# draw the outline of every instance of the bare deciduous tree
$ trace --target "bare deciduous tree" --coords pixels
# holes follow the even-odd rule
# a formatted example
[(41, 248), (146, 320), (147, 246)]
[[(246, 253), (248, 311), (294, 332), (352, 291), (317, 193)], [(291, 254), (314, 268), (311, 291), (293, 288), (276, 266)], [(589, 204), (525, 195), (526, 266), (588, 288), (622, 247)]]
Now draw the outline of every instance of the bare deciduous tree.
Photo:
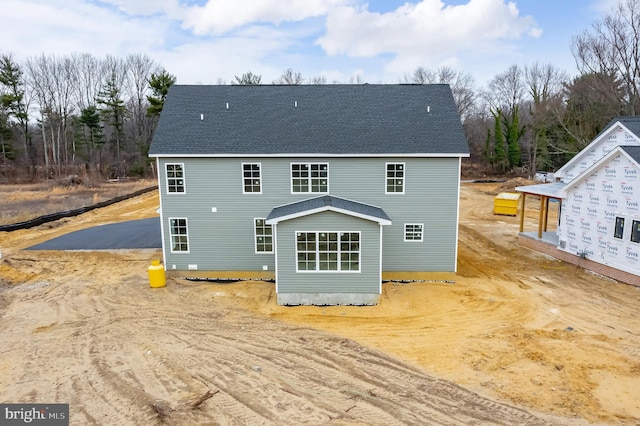
[(423, 67), (416, 68), (411, 76), (405, 76), (404, 80), (408, 83), (421, 84), (449, 84), (451, 88), (458, 111), (463, 121), (464, 121), (475, 103), (476, 97), (476, 93), (474, 88), (475, 82), (472, 76), (468, 73), (456, 70), (447, 66), (442, 66), (434, 71)]
[(566, 138), (559, 135), (556, 131), (559, 122), (564, 115), (564, 101), (563, 96), (565, 84), (570, 80), (568, 74), (551, 64), (541, 64), (537, 62), (525, 68), (524, 74), (527, 92), (530, 96), (529, 105), (529, 113), (527, 125), (531, 131), (523, 139), (523, 146), (529, 166), (529, 170), (532, 175), (537, 171), (539, 167), (545, 169), (552, 168), (553, 161), (550, 157), (558, 154), (558, 146), (565, 143)]
[(521, 68), (517, 65), (512, 65), (504, 72), (496, 75), (488, 84), (488, 91), (484, 93), (484, 96), (493, 110), (499, 108), (511, 113), (515, 108), (523, 103), (525, 92), (525, 85)]
[(303, 84), (304, 80), (302, 73), (298, 71), (294, 72), (291, 68), (286, 69), (288, 70), (283, 71), (279, 78), (273, 81), (273, 84), (282, 85), (299, 85)]
[(310, 81), (310, 84), (317, 84), (315, 85), (323, 84), (327, 84), (327, 80), (326, 76), (322, 75), (319, 76), (313, 77), (312, 77)]
[(231, 85), (261, 85), (261, 75), (254, 74), (250, 71), (246, 72), (248, 73), (244, 73), (240, 76), (234, 76), (235, 80)]
[(147, 98), (151, 93), (149, 85), (152, 75), (160, 72), (162, 68), (150, 58), (146, 55), (140, 54), (131, 54), (126, 57), (125, 64), (129, 85), (129, 93), (125, 93), (125, 97), (128, 98), (127, 107), (130, 115), (130, 119), (128, 125), (128, 130), (141, 155), (146, 157), (149, 145), (151, 141), (153, 121), (149, 118), (147, 111), (148, 105)]
[[(578, 68), (582, 74), (592, 74), (603, 78), (602, 82), (611, 82), (611, 75), (620, 80), (625, 91), (625, 95), (623, 100), (625, 113), (629, 115), (636, 115), (640, 108), (640, 0), (620, 0), (612, 12), (593, 24), (591, 30), (587, 30), (573, 39), (572, 52), (577, 64)], [(616, 100), (616, 89), (615, 85), (606, 87), (605, 95)]]

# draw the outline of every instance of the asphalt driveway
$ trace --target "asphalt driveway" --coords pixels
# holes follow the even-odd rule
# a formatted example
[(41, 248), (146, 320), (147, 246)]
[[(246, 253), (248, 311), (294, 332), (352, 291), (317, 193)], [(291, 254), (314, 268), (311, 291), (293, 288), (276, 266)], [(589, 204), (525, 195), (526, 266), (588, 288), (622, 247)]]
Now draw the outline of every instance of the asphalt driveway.
[(93, 250), (126, 249), (161, 248), (161, 236), (160, 217), (98, 226), (70, 233), (28, 248), (28, 250)]

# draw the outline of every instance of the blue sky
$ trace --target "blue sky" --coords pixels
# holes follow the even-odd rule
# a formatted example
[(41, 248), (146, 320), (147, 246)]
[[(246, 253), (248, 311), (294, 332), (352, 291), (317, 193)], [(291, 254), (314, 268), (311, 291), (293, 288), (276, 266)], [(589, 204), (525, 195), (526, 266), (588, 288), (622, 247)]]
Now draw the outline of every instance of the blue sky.
[(574, 76), (578, 73), (570, 49), (572, 37), (589, 28), (616, 4), (616, 0), (421, 0), (408, 1), (388, 0), (34, 0), (0, 0), (4, 23), (0, 27), (0, 53), (11, 53), (19, 60), (42, 54), (67, 55), (73, 53), (90, 53), (100, 58), (106, 55), (124, 56), (130, 53), (145, 53), (176, 76), (180, 84), (213, 84), (233, 81), (234, 76), (249, 71), (262, 75), (262, 83), (270, 83), (288, 67), (301, 72), (305, 78), (325, 76), (329, 82), (350, 82), (357, 76), (365, 83), (396, 83), (419, 66), (432, 69), (445, 65), (472, 74), (479, 89), (494, 76), (514, 64), (524, 66), (535, 62), (552, 64)]

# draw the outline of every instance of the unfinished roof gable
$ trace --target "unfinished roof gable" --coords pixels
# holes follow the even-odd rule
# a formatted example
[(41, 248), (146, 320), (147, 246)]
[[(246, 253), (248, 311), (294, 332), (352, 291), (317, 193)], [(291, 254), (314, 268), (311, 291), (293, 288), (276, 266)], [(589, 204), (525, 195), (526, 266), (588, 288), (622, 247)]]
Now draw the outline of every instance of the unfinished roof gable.
[(592, 142), (558, 170), (555, 174), (556, 178), (560, 178), (563, 182), (567, 183), (576, 178), (588, 168), (596, 163), (610, 152), (617, 146), (622, 145), (636, 145), (640, 146), (640, 117), (617, 117), (610, 122), (596, 137)]

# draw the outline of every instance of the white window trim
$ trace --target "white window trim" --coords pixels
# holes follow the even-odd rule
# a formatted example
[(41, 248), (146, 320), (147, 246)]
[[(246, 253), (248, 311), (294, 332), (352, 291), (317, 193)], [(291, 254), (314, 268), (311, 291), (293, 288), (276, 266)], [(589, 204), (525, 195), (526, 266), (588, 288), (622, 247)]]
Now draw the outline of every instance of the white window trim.
[[(361, 273), (362, 269), (362, 236), (360, 231), (348, 231), (344, 230), (338, 231), (332, 230), (328, 231), (324, 230), (320, 231), (307, 230), (307, 231), (294, 231), (295, 257), (296, 273), (324, 274), (327, 273), (331, 274), (340, 273)], [(321, 270), (319, 269), (320, 255), (319, 257), (320, 252), (317, 244), (318, 240), (316, 237), (316, 270), (299, 270), (298, 265), (298, 256), (297, 237), (298, 233), (317, 233), (315, 234), (324, 233), (357, 233), (359, 237), (358, 238), (359, 245), (358, 254), (358, 270)], [(341, 253), (340, 246), (340, 242), (338, 239), (338, 267), (341, 268), (341, 262), (340, 257)]]
[[(405, 194), (406, 182), (406, 162), (386, 162), (384, 170), (384, 181), (385, 195), (401, 195)], [(389, 164), (399, 164), (403, 166), (402, 188), (402, 192), (390, 192), (387, 190), (388, 186), (388, 180), (387, 173)]]
[[(423, 242), (424, 240), (424, 224), (422, 223), (405, 223), (404, 226), (404, 242), (414, 243), (415, 242)], [(420, 226), (421, 230), (420, 231), (420, 239), (407, 239), (407, 226)]]
[[(169, 229), (169, 237), (170, 249), (171, 253), (180, 254), (189, 254), (191, 246), (190, 244), (189, 235), (188, 217), (168, 217)], [(171, 221), (174, 220), (183, 220), (185, 221), (186, 233), (185, 235), (187, 240), (187, 251), (181, 251), (183, 250), (178, 251), (174, 250), (173, 237)], [(174, 234), (177, 235), (182, 235), (180, 234)]]
[[(185, 168), (184, 163), (165, 163), (164, 171), (165, 175), (166, 191), (168, 195), (186, 194), (186, 172)], [(167, 168), (170, 165), (177, 165), (181, 166), (183, 175), (182, 179), (183, 181), (182, 188), (183, 186), (183, 191), (181, 192), (170, 192), (169, 189), (169, 179)], [(174, 179), (176, 178), (172, 178), (170, 179)]]
[[(243, 194), (255, 195), (259, 195), (262, 194), (263, 185), (262, 184), (262, 170), (261, 163), (259, 162), (247, 162), (241, 164), (241, 175), (242, 179), (241, 181)], [(259, 172), (259, 176), (258, 178), (260, 187), (260, 191), (256, 192), (246, 192), (245, 188), (244, 165), (258, 165)]]
[(253, 239), (255, 254), (273, 254), (274, 252), (274, 232), (273, 225), (267, 225), (266, 223), (263, 225), (271, 227), (272, 233), (271, 235), (272, 239), (272, 250), (270, 251), (258, 251), (258, 244), (257, 240), (258, 236), (256, 230), (256, 220), (262, 220), (266, 222), (266, 218), (253, 218), (253, 219), (254, 241)]
[[(292, 195), (301, 194), (330, 194), (330, 169), (329, 162), (291, 162), (289, 168), (290, 186), (290, 190)], [(294, 192), (294, 186), (293, 184), (294, 180), (292, 166), (295, 165), (307, 165), (309, 169), (308, 187), (309, 191), (312, 187), (311, 165), (327, 165), (327, 190), (324, 192), (314, 192), (310, 191), (304, 192)]]

